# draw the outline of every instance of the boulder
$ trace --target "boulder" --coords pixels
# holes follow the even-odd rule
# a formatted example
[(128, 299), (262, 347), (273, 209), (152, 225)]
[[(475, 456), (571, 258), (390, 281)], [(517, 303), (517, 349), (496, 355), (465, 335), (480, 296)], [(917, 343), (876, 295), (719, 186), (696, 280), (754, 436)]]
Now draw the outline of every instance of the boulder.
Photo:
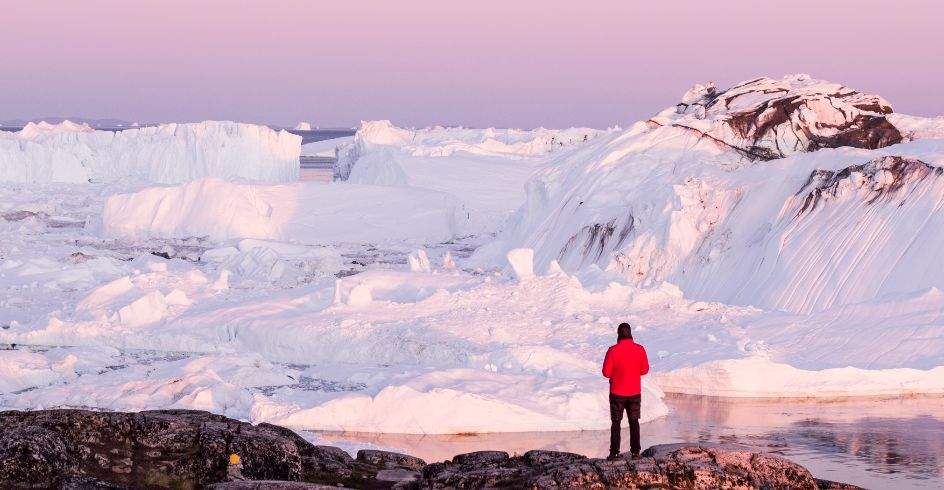
[(413, 456), (392, 452), (377, 450), (368, 450), (364, 449), (357, 452), (356, 460), (377, 467), (388, 469), (407, 469), (416, 471), (420, 471), (426, 466), (426, 462), (419, 458)]

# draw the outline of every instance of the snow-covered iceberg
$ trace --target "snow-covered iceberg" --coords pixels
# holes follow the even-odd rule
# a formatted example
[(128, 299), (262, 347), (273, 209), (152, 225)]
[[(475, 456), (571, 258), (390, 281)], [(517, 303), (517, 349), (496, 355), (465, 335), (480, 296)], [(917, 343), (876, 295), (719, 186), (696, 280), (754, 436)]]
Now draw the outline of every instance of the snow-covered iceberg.
[(66, 121), (58, 125), (30, 124), (17, 133), (0, 132), (0, 181), (17, 182), (68, 182), (75, 183), (132, 181), (136, 182), (179, 183), (210, 176), (230, 180), (269, 182), (290, 182), (298, 179), (301, 138), (284, 131), (276, 131), (264, 126), (243, 123), (208, 121), (199, 123), (169, 124), (116, 131), (101, 131)]
[[(763, 79), (743, 83), (725, 92), (700, 86), (686, 94), (682, 104), (622, 133), (604, 135), (560, 157), (529, 182), (527, 199), (495, 242), (477, 251), (479, 264), (500, 264), (507, 249), (533, 247), (538, 269), (555, 262), (569, 272), (579, 271), (591, 266), (610, 270), (640, 286), (668, 281), (679, 286), (687, 297), (803, 313), (931, 287), (944, 288), (939, 255), (930, 252), (944, 246), (939, 209), (944, 201), (941, 167), (944, 162), (944, 139), (918, 139), (907, 142), (886, 117), (892, 110), (882, 98), (802, 76), (792, 76), (779, 81)], [(933, 135), (928, 124), (918, 125), (911, 118), (910, 125)]]
[(135, 239), (205, 237), (218, 242), (246, 238), (266, 239), (314, 244), (329, 243), (442, 242), (469, 231), (467, 215), (459, 204), (448, 195), (434, 191), (342, 184), (298, 183), (274, 185), (232, 183), (214, 178), (206, 178), (178, 186), (148, 187), (137, 192), (110, 196), (106, 201), (102, 217), (103, 231), (106, 236)]
[[(589, 128), (572, 128), (560, 130), (540, 128), (530, 130), (489, 128), (485, 129), (473, 129), (458, 127), (435, 127), (420, 129), (398, 128), (388, 120), (362, 122), (351, 143), (339, 149), (336, 176), (339, 180), (347, 180), (361, 158), (376, 151), (392, 150), (416, 157), (450, 156), (457, 153), (517, 159), (544, 155), (565, 147), (586, 142), (604, 132)], [(369, 171), (361, 179), (368, 178)]]

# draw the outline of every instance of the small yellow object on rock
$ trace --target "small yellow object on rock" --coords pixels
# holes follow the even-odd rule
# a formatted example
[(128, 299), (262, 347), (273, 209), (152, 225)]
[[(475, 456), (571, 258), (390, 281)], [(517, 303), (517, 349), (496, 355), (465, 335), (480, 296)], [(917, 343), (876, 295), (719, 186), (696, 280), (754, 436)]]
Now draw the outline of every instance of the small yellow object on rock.
[(235, 454), (230, 454), (229, 459), (229, 464), (234, 466), (240, 464), (240, 456), (234, 453)]

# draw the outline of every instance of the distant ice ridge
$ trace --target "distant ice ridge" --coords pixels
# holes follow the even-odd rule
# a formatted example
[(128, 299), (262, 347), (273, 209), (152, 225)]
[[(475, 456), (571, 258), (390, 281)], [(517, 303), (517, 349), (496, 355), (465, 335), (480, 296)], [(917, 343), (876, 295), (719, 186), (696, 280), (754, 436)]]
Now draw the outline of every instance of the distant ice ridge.
[(31, 123), (18, 133), (0, 132), (0, 181), (41, 183), (48, 182), (66, 182), (73, 183), (134, 181), (173, 184), (210, 176), (228, 180), (270, 182), (290, 182), (298, 179), (301, 138), (284, 131), (275, 131), (267, 127), (242, 123), (210, 121), (180, 124), (174, 123), (114, 132), (97, 130), (67, 121), (56, 125)]
[(539, 128), (531, 130), (489, 128), (485, 129), (473, 129), (457, 127), (435, 127), (420, 129), (397, 128), (388, 120), (362, 122), (351, 144), (339, 149), (336, 178), (347, 181), (358, 159), (372, 152), (381, 151), (395, 151), (418, 157), (448, 156), (459, 153), (508, 158), (518, 158), (540, 156), (564, 147), (585, 142), (599, 135), (604, 131), (588, 128), (551, 129)]
[(685, 95), (681, 104), (623, 132), (604, 135), (553, 160), (527, 184), (527, 199), (510, 220), (496, 241), (478, 250), (474, 259), (479, 265), (502, 264), (506, 251), (519, 247), (534, 248), (537, 269), (555, 262), (570, 273), (600, 267), (642, 286), (668, 281), (679, 286), (687, 297), (803, 313), (934, 287), (944, 288), (943, 263), (934, 251), (944, 247), (940, 209), (944, 206), (944, 139), (944, 120), (895, 115), (884, 99), (804, 76), (790, 76), (781, 80), (757, 79), (724, 91), (700, 85)]

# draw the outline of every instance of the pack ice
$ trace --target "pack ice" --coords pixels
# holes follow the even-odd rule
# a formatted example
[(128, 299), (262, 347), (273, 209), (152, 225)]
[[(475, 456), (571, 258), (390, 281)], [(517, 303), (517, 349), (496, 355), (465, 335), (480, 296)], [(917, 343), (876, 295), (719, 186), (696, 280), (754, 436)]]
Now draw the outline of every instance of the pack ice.
[(653, 371), (644, 381), (643, 420), (668, 416), (662, 393), (784, 397), (944, 394), (944, 343), (940, 208), (944, 194), (944, 119), (897, 114), (883, 98), (803, 75), (750, 80), (727, 89), (701, 84), (684, 94), (680, 103), (627, 129), (516, 130), (449, 128), (407, 129), (383, 121), (363, 123), (354, 139), (339, 146), (338, 181), (265, 184), (194, 175), (170, 185), (144, 187), (120, 182), (6, 184), (1, 188), (0, 343), (18, 343), (16, 350), (0, 350), (0, 407), (80, 406), (110, 409), (196, 408), (299, 428), (416, 433), (601, 429), (608, 427), (606, 385), (598, 369), (619, 321), (633, 323), (635, 338), (647, 347)]

